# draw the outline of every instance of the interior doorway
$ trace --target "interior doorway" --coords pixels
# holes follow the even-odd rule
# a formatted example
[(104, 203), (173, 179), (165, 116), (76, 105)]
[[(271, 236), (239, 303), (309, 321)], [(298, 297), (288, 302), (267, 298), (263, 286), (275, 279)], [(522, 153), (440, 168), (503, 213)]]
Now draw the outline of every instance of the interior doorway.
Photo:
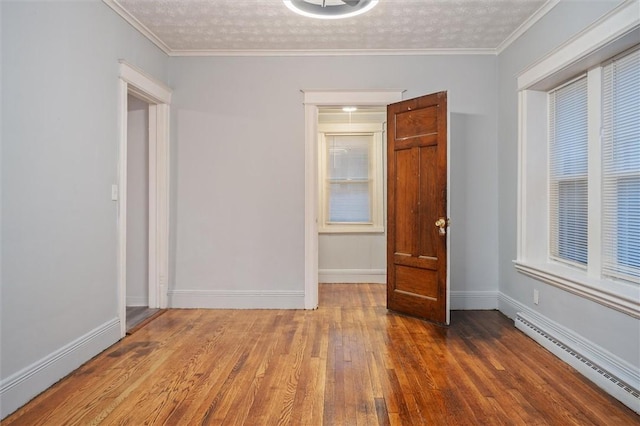
[(316, 309), (318, 305), (318, 257), (319, 253), (318, 214), (318, 199), (319, 195), (318, 172), (318, 120), (319, 108), (343, 105), (352, 105), (378, 107), (385, 107), (389, 104), (402, 100), (403, 90), (393, 89), (386, 90), (359, 90), (347, 91), (325, 90), (303, 90), (305, 110), (305, 309)]
[(385, 194), (386, 182), (386, 106), (341, 105), (334, 107), (322, 106), (318, 108), (318, 210), (318, 279), (319, 283), (386, 283), (386, 233), (385, 228), (386, 198)]
[[(127, 333), (127, 305), (138, 304), (150, 309), (162, 309), (167, 307), (168, 259), (169, 161), (169, 108), (172, 90), (133, 66), (121, 60), (120, 65), (119, 100), (119, 127), (120, 131), (118, 173), (118, 184), (114, 186), (113, 196), (118, 202), (118, 298), (121, 338)], [(137, 109), (130, 111), (129, 103)], [(129, 119), (135, 122), (129, 127)], [(130, 309), (130, 317), (135, 312)]]
[(149, 111), (150, 107), (149, 103), (128, 93), (127, 100), (127, 230), (126, 313), (126, 330), (128, 334), (145, 320), (159, 312), (159, 308), (150, 308), (149, 303), (149, 209)]

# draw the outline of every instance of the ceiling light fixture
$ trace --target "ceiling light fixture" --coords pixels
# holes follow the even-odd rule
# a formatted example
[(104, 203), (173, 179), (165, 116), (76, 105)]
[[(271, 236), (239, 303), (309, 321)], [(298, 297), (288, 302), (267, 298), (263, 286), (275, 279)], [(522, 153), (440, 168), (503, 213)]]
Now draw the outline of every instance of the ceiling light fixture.
[(356, 16), (367, 12), (377, 5), (379, 0), (283, 0), (284, 4), (291, 10), (296, 13), (308, 17), (322, 19), (338, 19)]

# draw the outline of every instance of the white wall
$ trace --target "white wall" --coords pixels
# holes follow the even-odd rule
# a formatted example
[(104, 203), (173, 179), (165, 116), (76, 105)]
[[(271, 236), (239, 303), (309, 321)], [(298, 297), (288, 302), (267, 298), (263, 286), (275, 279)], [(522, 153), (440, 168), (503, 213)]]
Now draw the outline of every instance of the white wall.
[[(499, 87), (500, 101), (499, 134), (500, 140), (498, 152), (499, 165), (500, 223), (500, 291), (511, 300), (501, 304), (501, 310), (510, 315), (514, 316), (518, 304), (547, 318), (636, 367), (640, 366), (640, 325), (639, 320), (517, 273), (512, 263), (516, 256), (517, 145), (517, 92), (516, 77), (523, 70), (596, 20), (617, 5), (619, 1), (595, 1), (562, 2), (524, 35), (499, 55)], [(540, 304), (534, 306), (532, 297), (534, 288), (539, 290)]]
[(384, 233), (345, 234), (320, 234), (318, 241), (318, 251), (319, 282), (363, 282), (386, 283), (386, 277), (386, 232)]
[(407, 98), (448, 89), (451, 115), (452, 291), (488, 296), (493, 307), (497, 307), (498, 269), (497, 127), (496, 60), (494, 56), (446, 56), (269, 57), (222, 57), (200, 58), (173, 57), (170, 61), (171, 84), (174, 88), (172, 104), (172, 175), (177, 176), (172, 189), (172, 229), (176, 230), (172, 244), (173, 259), (170, 298), (172, 305), (188, 305), (198, 299), (209, 306), (241, 306), (240, 297), (253, 298), (254, 306), (303, 306), (304, 274), (304, 120), (301, 89), (403, 88)]
[(148, 282), (149, 216), (149, 104), (130, 95), (128, 96), (127, 133), (127, 246), (126, 306), (148, 306), (149, 292)]
[(111, 185), (117, 182), (118, 119), (117, 112), (119, 59), (123, 58), (166, 82), (167, 57), (99, 0), (82, 1), (1, 1), (2, 79), (2, 275), (0, 377), (1, 416), (5, 415), (119, 338), (119, 325), (117, 321), (116, 244), (117, 203), (111, 201)]

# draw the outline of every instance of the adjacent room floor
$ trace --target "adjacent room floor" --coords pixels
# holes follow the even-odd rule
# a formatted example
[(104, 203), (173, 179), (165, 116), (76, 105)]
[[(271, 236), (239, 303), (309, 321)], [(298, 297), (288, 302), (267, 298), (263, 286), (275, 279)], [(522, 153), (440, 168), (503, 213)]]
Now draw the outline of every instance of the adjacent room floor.
[(145, 306), (126, 306), (126, 327), (127, 333), (130, 333), (136, 329), (136, 327), (143, 325), (145, 321), (159, 314), (162, 311), (159, 309), (152, 309)]

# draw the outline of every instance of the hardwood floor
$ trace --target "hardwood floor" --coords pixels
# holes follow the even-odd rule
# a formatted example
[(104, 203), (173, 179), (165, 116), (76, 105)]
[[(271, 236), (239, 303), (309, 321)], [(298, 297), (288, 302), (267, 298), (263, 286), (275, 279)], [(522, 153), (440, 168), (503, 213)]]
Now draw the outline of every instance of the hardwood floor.
[(2, 425), (110, 425), (114, 424), (221, 425), (537, 425), (640, 425), (640, 417), (596, 387), (516, 329), (512, 321), (495, 311), (453, 311), (451, 327), (445, 328), (388, 312), (385, 308), (385, 286), (377, 284), (328, 284), (320, 286), (320, 307), (317, 311), (285, 310), (170, 310), (102, 353), (6, 419)]

